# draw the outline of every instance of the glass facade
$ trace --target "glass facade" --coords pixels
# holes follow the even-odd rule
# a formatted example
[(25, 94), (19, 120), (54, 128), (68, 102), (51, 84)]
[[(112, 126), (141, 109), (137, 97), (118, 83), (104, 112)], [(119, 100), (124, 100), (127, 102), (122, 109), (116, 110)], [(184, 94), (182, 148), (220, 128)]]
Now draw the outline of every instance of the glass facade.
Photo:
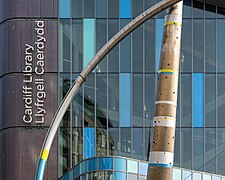
[[(147, 176), (148, 162), (127, 158), (113, 156), (115, 157), (107, 156), (109, 157), (90, 158), (85, 160), (78, 164), (72, 169), (59, 179), (62, 180), (84, 180), (82, 179), (89, 180), (97, 179), (110, 180), (146, 180)], [(190, 170), (179, 168), (173, 168), (173, 173), (172, 180), (224, 180), (225, 176), (222, 176), (213, 174), (205, 173), (198, 171)]]
[[(74, 166), (84, 159), (96, 156), (123, 156), (147, 161), (149, 157), (152, 121), (154, 114), (154, 103), (157, 73), (159, 65), (165, 11), (149, 20), (129, 35), (107, 55), (91, 74), (68, 109), (60, 128), (59, 149), (59, 174), (62, 175)], [(184, 0), (184, 5), (182, 35), (180, 66), (179, 91), (176, 130), (175, 159), (174, 166), (224, 175), (223, 164), (225, 158), (224, 146), (225, 140), (225, 123), (224, 119), (225, 105), (225, 54), (225, 7), (209, 4), (194, 0)], [(60, 100), (64, 97), (70, 85), (94, 55), (116, 33), (140, 13), (157, 2), (156, 0), (86, 0), (82, 1), (76, 0), (60, 0), (59, 35), (59, 50)], [(104, 172), (101, 176), (112, 176), (116, 179), (129, 176), (129, 179), (137, 179), (136, 174), (140, 166), (132, 166), (132, 174), (114, 173)], [(189, 177), (190, 171), (177, 171), (177, 177), (192, 179), (207, 179), (208, 175), (195, 174), (193, 177)], [(111, 167), (110, 162), (102, 161), (101, 163)], [(95, 177), (95, 174), (90, 174), (90, 177)], [(141, 175), (138, 179), (145, 179)]]

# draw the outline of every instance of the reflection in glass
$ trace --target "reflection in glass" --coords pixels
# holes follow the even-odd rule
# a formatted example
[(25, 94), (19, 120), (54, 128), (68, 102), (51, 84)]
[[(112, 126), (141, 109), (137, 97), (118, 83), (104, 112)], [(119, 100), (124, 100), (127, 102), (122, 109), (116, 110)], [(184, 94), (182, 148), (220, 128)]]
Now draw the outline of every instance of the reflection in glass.
[(126, 159), (118, 158), (114, 158), (114, 170), (116, 171), (117, 170), (126, 171)]
[(173, 175), (172, 180), (181, 180), (181, 170), (179, 169), (173, 168)]
[(112, 168), (112, 158), (99, 158), (99, 170), (111, 170)]
[(120, 172), (115, 172), (114, 175), (114, 180), (126, 180), (127, 178), (126, 177), (126, 173)]
[(129, 160), (127, 160), (127, 169), (128, 167), (127, 171), (133, 173), (137, 174), (138, 172), (138, 165), (137, 161)]
[(191, 171), (189, 171), (183, 170), (182, 173), (182, 179), (185, 180), (192, 180)]

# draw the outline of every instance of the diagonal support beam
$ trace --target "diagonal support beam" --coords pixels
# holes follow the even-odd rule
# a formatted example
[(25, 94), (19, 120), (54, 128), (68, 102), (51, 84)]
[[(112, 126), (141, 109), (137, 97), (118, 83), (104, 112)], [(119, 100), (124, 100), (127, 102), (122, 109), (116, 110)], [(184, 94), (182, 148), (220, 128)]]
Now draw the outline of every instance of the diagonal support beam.
[(178, 82), (179, 68), (180, 54), (181, 32), (182, 22), (182, 18), (183, 0), (169, 8), (168, 14), (165, 18), (164, 30), (162, 46), (159, 71), (158, 74), (158, 80), (156, 97), (155, 108), (155, 116), (153, 122), (153, 136), (151, 144), (150, 159), (148, 171), (148, 180), (172, 180), (173, 163), (174, 153), (175, 130), (176, 124), (176, 109), (178, 89)]
[(182, 0), (162, 0), (162, 1), (158, 3), (144, 12), (133, 20), (122, 29), (106, 43), (94, 57), (77, 78), (67, 93), (65, 97), (59, 106), (54, 116), (51, 124), (46, 135), (40, 155), (37, 169), (35, 179), (38, 180), (43, 180), (44, 176), (44, 173), (49, 154), (52, 144), (54, 138), (63, 117), (69, 105), (78, 91), (81, 86), (84, 82), (88, 76), (102, 60), (118, 43), (138, 27), (141, 25), (150, 18), (162, 11)]

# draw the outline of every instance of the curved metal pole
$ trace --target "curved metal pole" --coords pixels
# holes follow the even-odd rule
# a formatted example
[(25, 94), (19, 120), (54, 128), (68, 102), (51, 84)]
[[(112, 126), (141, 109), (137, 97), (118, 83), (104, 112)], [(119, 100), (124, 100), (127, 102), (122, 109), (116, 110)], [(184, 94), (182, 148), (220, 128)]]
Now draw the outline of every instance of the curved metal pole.
[(107, 42), (93, 58), (77, 78), (70, 88), (65, 97), (58, 108), (56, 113), (53, 118), (52, 122), (49, 128), (43, 144), (41, 153), (39, 159), (38, 165), (35, 178), (37, 180), (43, 180), (45, 168), (49, 153), (52, 143), (58, 128), (60, 125), (62, 119), (69, 105), (78, 91), (80, 86), (83, 84), (87, 77), (95, 68), (101, 61), (117, 44), (134, 30), (150, 18), (162, 11), (182, 0), (162, 0), (162, 1), (158, 3), (141, 14), (133, 20), (123, 28)]

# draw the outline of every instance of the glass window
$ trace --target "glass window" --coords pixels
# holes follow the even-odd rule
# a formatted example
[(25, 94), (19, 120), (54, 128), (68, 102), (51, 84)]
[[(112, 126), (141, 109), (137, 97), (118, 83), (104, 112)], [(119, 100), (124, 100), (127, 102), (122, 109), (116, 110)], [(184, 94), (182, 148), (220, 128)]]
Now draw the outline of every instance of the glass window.
[(99, 170), (112, 170), (112, 158), (99, 158)]
[[(116, 45), (108, 55), (108, 71), (111, 72), (119, 72), (119, 45), (117, 45), (117, 47)], [(109, 19), (108, 22), (108, 40), (110, 40), (119, 30), (119, 20), (117, 19)]]
[(176, 167), (180, 167), (181, 165), (180, 166), (181, 162), (181, 156), (180, 158), (181, 151), (180, 153), (181, 149), (180, 140), (181, 139), (180, 134), (181, 136), (180, 129), (181, 128), (176, 128), (175, 131), (175, 148), (174, 155), (175, 153), (174, 160), (174, 166)]
[[(132, 32), (132, 69), (134, 73), (137, 72), (143, 72), (143, 26), (142, 26)], [(141, 2), (139, 0), (137, 1)]]
[(132, 137), (133, 145), (132, 149), (133, 157), (136, 159), (143, 159), (143, 151), (144, 147), (143, 138), (143, 129), (141, 128), (133, 128), (133, 139)]
[(82, 174), (86, 172), (86, 162), (84, 161), (80, 163), (79, 168), (79, 174)]
[(130, 18), (131, 16), (131, 0), (120, 0), (120, 18)]
[(155, 72), (155, 68), (156, 50), (156, 39), (155, 32), (156, 34), (155, 27), (155, 19), (149, 19), (144, 25), (144, 46), (145, 52), (144, 50), (145, 68), (145, 72)]
[(187, 102), (185, 103), (181, 103), (181, 122), (181, 127), (191, 127), (192, 125), (192, 91), (192, 78), (191, 74), (182, 74), (181, 77), (180, 85), (181, 91), (181, 102)]
[(87, 80), (84, 84), (84, 126), (90, 126), (94, 127), (95, 125), (95, 74), (90, 74)]
[(212, 176), (212, 180), (221, 180), (221, 177), (216, 176)]
[(71, 38), (70, 27), (70, 21), (67, 19), (61, 19), (60, 22), (60, 41), (62, 46), (61, 49), (60, 54), (61, 62), (60, 66), (61, 68), (61, 72), (70, 72), (70, 66), (71, 68), (70, 61), (71, 63), (70, 52), (70, 42)]
[(70, 0), (60, 0), (59, 5), (60, 9), (59, 7), (59, 14), (60, 18), (70, 18)]
[(182, 31), (181, 48), (181, 53), (180, 57), (181, 59), (180, 64), (182, 73), (183, 72), (192, 72), (192, 37), (192, 20), (190, 19), (183, 19), (182, 26)]
[(82, 128), (72, 128), (72, 164), (75, 165), (80, 162), (83, 158), (83, 132)]
[(193, 17), (196, 18), (203, 18), (204, 14), (204, 4), (201, 2), (194, 0), (193, 1), (193, 8), (194, 6), (193, 11)]
[(189, 169), (192, 169), (192, 129), (190, 128), (181, 128), (181, 139), (180, 143), (181, 151), (181, 167)]
[[(107, 40), (107, 20), (105, 19), (96, 19), (96, 52), (97, 52), (106, 44)], [(104, 57), (102, 61), (97, 65), (96, 70), (97, 73), (103, 72), (107, 72), (107, 57)]]
[(98, 169), (97, 165), (98, 167), (97, 161), (98, 163), (98, 159), (94, 158), (92, 159), (88, 159), (86, 162), (86, 172), (88, 172), (93, 171)]
[(203, 72), (204, 70), (204, 28), (203, 19), (194, 19), (193, 22), (193, 71), (196, 72)]
[[(218, 144), (217, 155), (218, 153), (217, 160), (217, 173), (220, 174), (224, 174), (224, 170), (223, 166), (224, 168), (225, 156), (224, 150), (225, 138), (225, 128), (218, 128), (217, 132)], [(222, 170), (221, 168), (222, 166)]]
[(217, 53), (217, 68), (218, 72), (225, 72), (225, 65), (224, 61), (225, 57), (224, 49), (225, 45), (225, 19), (218, 19), (217, 22), (217, 47), (216, 45)]
[(204, 165), (204, 133), (203, 128), (193, 128), (193, 169), (198, 169), (199, 171), (203, 171)]
[(114, 158), (114, 170), (116, 171), (118, 170), (121, 171), (119, 170), (123, 171), (127, 171), (126, 164), (126, 159), (118, 158)]
[(225, 12), (225, 8), (223, 7), (217, 6), (217, 18), (224, 18)]
[(150, 143), (146, 143), (146, 142), (150, 142), (151, 138), (150, 135), (151, 137), (151, 132), (152, 128), (148, 127), (147, 127), (142, 130), (145, 130), (145, 138), (144, 143), (145, 141), (144, 146), (144, 155), (143, 160), (148, 161), (149, 160), (149, 156), (151, 145)]
[(130, 127), (131, 123), (131, 75), (128, 73), (120, 73), (120, 97), (120, 127)]
[(203, 180), (211, 180), (211, 175), (203, 174)]
[(189, 171), (183, 170), (182, 173), (182, 179), (185, 180), (192, 180), (191, 171)]
[(139, 165), (139, 174), (146, 175), (147, 175), (148, 167), (148, 163), (144, 163), (140, 162)]
[(164, 19), (156, 19), (156, 71), (157, 73), (159, 69), (160, 57), (161, 51), (162, 41), (163, 35), (164, 23)]
[(193, 180), (201, 180), (201, 173), (194, 172), (193, 175)]
[[(183, 18), (191, 18), (192, 17), (192, 13), (191, 0), (186, 0), (182, 3), (184, 4), (183, 8), (184, 6), (183, 11)], [(182, 30), (183, 32), (183, 29)]]
[(205, 3), (205, 18), (215, 18), (216, 16), (216, 6), (214, 5), (209, 4)]
[[(95, 129), (93, 128), (84, 128), (84, 159), (87, 158), (89, 158), (95, 156)], [(89, 167), (89, 165), (86, 166)]]
[(144, 94), (145, 92), (144, 96), (145, 100), (144, 98), (144, 121), (146, 127), (147, 127), (151, 126), (151, 122), (153, 118), (154, 114), (155, 104), (155, 75), (153, 74), (147, 74), (145, 75), (144, 84), (145, 89)]
[(126, 180), (127, 178), (126, 177), (126, 173), (120, 172), (115, 172), (114, 175), (114, 180)]
[(99, 156), (106, 156), (107, 154), (107, 130), (105, 126), (105, 128), (101, 127), (102, 128), (96, 128), (96, 155)]
[(215, 159), (216, 155), (216, 132), (215, 128), (205, 128), (205, 162), (210, 162), (206, 164), (205, 165), (205, 171), (210, 173), (214, 173), (215, 175), (216, 171), (216, 157)]
[(74, 19), (76, 20), (72, 20), (72, 64), (72, 71), (75, 72), (81, 72), (83, 68), (83, 24), (82, 20)]
[(200, 73), (194, 73), (193, 76), (193, 82), (192, 91), (193, 95), (192, 100), (192, 104), (193, 116), (192, 114), (193, 122), (193, 126), (196, 127), (203, 127), (204, 125), (204, 75)]
[(205, 127), (215, 127), (216, 125), (216, 78), (214, 74), (205, 74)]
[(119, 137), (119, 128), (109, 128), (108, 140), (109, 142), (109, 154), (112, 155), (119, 155), (120, 146)]
[(73, 171), (70, 171), (69, 174), (69, 180), (73, 180)]
[[(121, 41), (120, 46), (120, 72), (124, 72), (128, 73), (131, 72), (131, 35), (128, 35), (126, 38)], [(130, 19), (121, 19), (120, 22), (120, 29), (121, 29), (125, 26), (130, 22)]]
[(137, 175), (138, 171), (138, 165), (137, 161), (129, 160), (127, 160), (127, 167), (128, 165), (127, 169), (128, 167), (127, 171), (132, 173), (136, 173)]
[(108, 77), (108, 109), (109, 127), (119, 127), (119, 75), (117, 74), (109, 74)]
[(132, 174), (128, 174), (127, 178), (129, 179), (127, 180), (137, 180), (137, 175)]
[(129, 128), (120, 128), (121, 132), (121, 154), (122, 156), (131, 157), (131, 129)]
[(138, 127), (143, 126), (143, 108), (144, 110), (143, 103), (143, 78), (142, 74), (133, 74), (132, 83), (133, 90), (132, 93), (133, 114), (131, 115), (133, 115), (132, 120), (133, 118), (133, 126)]
[(139, 176), (139, 180), (145, 180), (148, 179), (144, 176)]
[(107, 127), (107, 75), (103, 73), (97, 73), (96, 76), (96, 119), (97, 127)]
[(224, 119), (225, 115), (225, 103), (224, 99), (225, 95), (225, 75), (223, 74), (218, 74), (217, 77), (218, 77), (217, 84), (217, 88), (218, 86), (217, 91), (218, 91), (217, 94), (217, 106), (218, 112), (217, 110), (218, 115), (217, 122), (218, 123), (217, 126), (220, 127), (225, 127), (225, 123)]
[(181, 170), (179, 169), (173, 168), (173, 175), (172, 180), (181, 180)]
[(108, 0), (108, 18), (119, 18), (119, 0)]
[(93, 19), (84, 19), (84, 47), (83, 51), (84, 55), (84, 61), (83, 66), (86, 67), (86, 66), (90, 61), (93, 57), (95, 52), (94, 43), (95, 45), (95, 20)]
[(135, 18), (143, 12), (143, 1), (141, 0), (142, 1), (138, 0), (132, 0), (132, 17)]
[(205, 22), (205, 71), (208, 72), (215, 72), (216, 70), (216, 20), (212, 19), (206, 19)]
[[(82, 18), (83, 16), (83, 2), (79, 0), (72, 0), (71, 3), (72, 8), (71, 15), (72, 13), (72, 18)], [(60, 0), (62, 1), (64, 0)]]
[(107, 0), (96, 0), (96, 18), (107, 18)]
[(87, 18), (94, 18), (95, 16), (95, 1), (93, 0), (84, 0), (84, 17)]

